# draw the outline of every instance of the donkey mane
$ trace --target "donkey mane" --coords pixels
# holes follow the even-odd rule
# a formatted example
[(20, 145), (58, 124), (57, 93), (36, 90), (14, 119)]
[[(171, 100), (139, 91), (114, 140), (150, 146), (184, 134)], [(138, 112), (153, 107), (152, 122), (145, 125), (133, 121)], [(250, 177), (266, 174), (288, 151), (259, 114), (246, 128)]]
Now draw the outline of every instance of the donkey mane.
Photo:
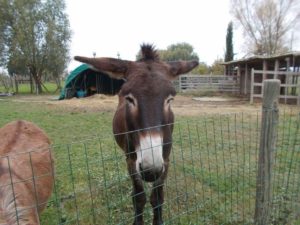
[(159, 55), (157, 51), (153, 45), (149, 44), (142, 44), (141, 47), (141, 55), (142, 55), (141, 59), (138, 60), (141, 61), (147, 61), (149, 60), (158, 61), (160, 60)]

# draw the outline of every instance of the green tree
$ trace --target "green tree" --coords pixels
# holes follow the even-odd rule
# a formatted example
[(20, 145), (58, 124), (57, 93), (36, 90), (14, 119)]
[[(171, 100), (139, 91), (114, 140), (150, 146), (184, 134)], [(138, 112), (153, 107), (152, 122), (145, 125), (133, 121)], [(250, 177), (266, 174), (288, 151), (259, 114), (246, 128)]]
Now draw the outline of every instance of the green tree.
[(199, 65), (190, 72), (193, 74), (195, 74), (206, 75), (210, 73), (210, 67), (204, 62), (199, 62)]
[(222, 60), (224, 59), (216, 59), (210, 67), (210, 70), (213, 75), (223, 75), (224, 73), (224, 67), (221, 63), (225, 62)]
[[(173, 44), (169, 46), (168, 46), (166, 50), (158, 50), (158, 54), (159, 54), (161, 60), (166, 61), (188, 60), (199, 60), (198, 54), (194, 52), (194, 47), (187, 43), (179, 43), (177, 44)], [(136, 57), (137, 61), (139, 58), (140, 60), (141, 54), (139, 51)]]
[(61, 0), (0, 0), (0, 29), (4, 32), (6, 36), (4, 40), (0, 39), (0, 48), (2, 56), (0, 60), (2, 65), (5, 65), (10, 73), (26, 74), (30, 74), (35, 82), (37, 92), (42, 93), (42, 78), (46, 73), (57, 76), (63, 72), (66, 67), (69, 60), (69, 43), (71, 38), (71, 34), (68, 17), (65, 12), (65, 2)]
[(8, 21), (10, 20), (8, 11), (7, 11), (9, 7), (9, 0), (0, 0), (0, 66), (5, 66), (5, 62), (7, 58), (6, 54), (5, 53), (7, 49), (6, 48), (6, 44), (8, 41), (8, 35), (9, 31), (8, 26)]
[(194, 52), (194, 50), (193, 46), (187, 43), (183, 42), (184, 43), (173, 44), (169, 46), (168, 46), (166, 50), (160, 50), (159, 53), (162, 60), (167, 61), (186, 60), (199, 60), (198, 54)]
[(233, 46), (233, 23), (231, 22), (230, 21), (227, 28), (226, 41), (226, 45), (225, 58), (224, 56), (225, 62), (232, 61), (234, 57)]

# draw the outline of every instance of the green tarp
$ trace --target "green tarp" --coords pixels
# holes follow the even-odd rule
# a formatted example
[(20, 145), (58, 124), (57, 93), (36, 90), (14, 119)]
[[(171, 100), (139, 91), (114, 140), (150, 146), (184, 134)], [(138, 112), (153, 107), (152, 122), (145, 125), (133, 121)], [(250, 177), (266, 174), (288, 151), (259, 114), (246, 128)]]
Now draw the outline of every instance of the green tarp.
[(84, 64), (83, 64), (79, 66), (70, 73), (67, 77), (65, 81), (65, 83), (64, 87), (61, 92), (59, 99), (59, 100), (64, 99), (65, 99), (66, 95), (66, 91), (67, 91), (69, 87), (70, 89), (72, 84), (72, 80), (74, 80), (78, 75), (84, 71), (88, 70), (89, 69), (88, 65)]
[(111, 79), (107, 74), (100, 72), (92, 70), (87, 64), (82, 64), (76, 68), (67, 76), (63, 90), (61, 92), (59, 99), (67, 99), (75, 97), (84, 97), (89, 96), (96, 93), (101, 94), (116, 94), (120, 89), (124, 81), (122, 80)]

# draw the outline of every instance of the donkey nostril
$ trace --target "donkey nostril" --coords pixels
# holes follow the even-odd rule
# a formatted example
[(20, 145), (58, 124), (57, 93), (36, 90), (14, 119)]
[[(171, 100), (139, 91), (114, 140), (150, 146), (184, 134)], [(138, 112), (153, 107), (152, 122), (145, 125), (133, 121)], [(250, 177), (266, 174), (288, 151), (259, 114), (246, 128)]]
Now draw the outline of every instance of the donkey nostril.
[(164, 171), (164, 166), (157, 168), (145, 167), (142, 162), (137, 165), (139, 166), (140, 174), (145, 181), (152, 182), (156, 180), (161, 176)]

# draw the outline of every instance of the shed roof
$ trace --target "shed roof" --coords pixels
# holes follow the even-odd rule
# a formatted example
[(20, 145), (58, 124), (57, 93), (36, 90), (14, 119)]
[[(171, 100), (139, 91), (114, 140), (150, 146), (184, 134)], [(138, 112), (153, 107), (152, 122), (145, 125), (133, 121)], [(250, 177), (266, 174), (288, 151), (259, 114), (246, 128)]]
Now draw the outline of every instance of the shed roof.
[(296, 61), (298, 62), (294, 62), (298, 65), (296, 66), (300, 66), (300, 51), (293, 51), (295, 52), (290, 52), (282, 54), (278, 54), (269, 56), (263, 55), (255, 55), (250, 57), (244, 58), (237, 60), (230, 61), (221, 63), (223, 65), (233, 65), (244, 63), (253, 63), (260, 62), (263, 60), (277, 60), (275, 59), (284, 60), (288, 57), (294, 57), (298, 58), (299, 56), (299, 60)]

